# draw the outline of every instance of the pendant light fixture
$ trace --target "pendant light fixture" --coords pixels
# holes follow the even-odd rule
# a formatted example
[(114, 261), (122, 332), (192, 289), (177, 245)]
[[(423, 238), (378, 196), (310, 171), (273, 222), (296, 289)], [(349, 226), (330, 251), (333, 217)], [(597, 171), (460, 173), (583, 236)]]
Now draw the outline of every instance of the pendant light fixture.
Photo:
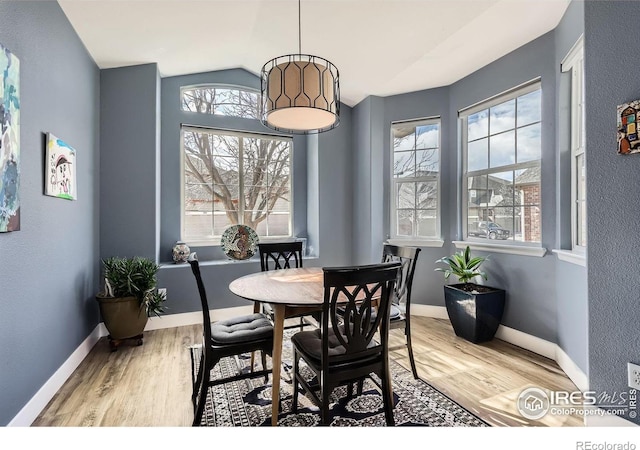
[(339, 91), (339, 71), (330, 61), (320, 57), (301, 53), (301, 23), (300, 0), (298, 0), (298, 54), (291, 54), (277, 57), (267, 62), (261, 70), (261, 122), (270, 129), (293, 134), (312, 134), (330, 130), (339, 125), (340, 96)]

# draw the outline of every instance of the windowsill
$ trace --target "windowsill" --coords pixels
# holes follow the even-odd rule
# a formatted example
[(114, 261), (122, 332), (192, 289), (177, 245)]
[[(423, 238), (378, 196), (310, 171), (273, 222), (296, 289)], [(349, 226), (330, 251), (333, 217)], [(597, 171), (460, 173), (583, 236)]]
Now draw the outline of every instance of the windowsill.
[(444, 240), (438, 239), (411, 239), (395, 238), (387, 239), (386, 243), (393, 245), (404, 246), (427, 247), (443, 247), (444, 244)]
[[(259, 257), (254, 257), (244, 260), (225, 259), (213, 260), (199, 260), (199, 266), (207, 266), (226, 265), (235, 264), (260, 263)], [(165, 262), (159, 264), (161, 269), (168, 269), (186, 267), (191, 267), (187, 262), (183, 263)], [(303, 260), (316, 260), (319, 258), (316, 256), (303, 256)]]
[(559, 260), (578, 265), (586, 267), (586, 256), (584, 253), (572, 251), (571, 250), (553, 249), (552, 252), (556, 254)]
[(453, 243), (457, 249), (463, 249), (469, 246), (472, 250), (487, 251), (495, 253), (501, 253), (537, 257), (542, 257), (546, 254), (547, 249), (543, 247), (532, 247), (515, 245), (497, 244), (488, 244), (472, 241), (453, 241)]

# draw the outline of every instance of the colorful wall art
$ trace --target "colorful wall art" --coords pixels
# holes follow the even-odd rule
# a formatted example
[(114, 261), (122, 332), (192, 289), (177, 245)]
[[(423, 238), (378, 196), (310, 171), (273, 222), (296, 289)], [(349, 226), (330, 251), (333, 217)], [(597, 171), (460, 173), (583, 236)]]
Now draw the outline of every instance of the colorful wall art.
[(19, 59), (6, 48), (0, 44), (0, 175), (0, 233), (20, 230), (20, 203), (19, 199), (20, 153), (20, 126), (19, 75)]
[(45, 187), (45, 194), (52, 196), (70, 200), (77, 200), (76, 175), (76, 150), (66, 143), (49, 132), (47, 135), (46, 164)]
[(640, 142), (638, 126), (640, 118), (640, 99), (635, 101), (617, 106), (617, 139), (618, 145), (617, 154), (623, 154), (640, 153)]

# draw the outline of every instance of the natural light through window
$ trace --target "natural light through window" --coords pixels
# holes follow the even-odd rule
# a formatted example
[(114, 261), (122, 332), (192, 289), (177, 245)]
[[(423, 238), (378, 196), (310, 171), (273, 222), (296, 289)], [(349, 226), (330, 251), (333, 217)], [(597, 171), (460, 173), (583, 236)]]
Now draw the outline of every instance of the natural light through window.
[(465, 207), (463, 211), (466, 238), (500, 240), (506, 242), (541, 243), (541, 85), (537, 82), (490, 100), (461, 112), (465, 170), (463, 182), (464, 186)]
[(393, 238), (440, 239), (439, 186), (440, 162), (440, 122), (439, 118), (391, 123), (391, 135), (393, 179), (391, 217)]
[(201, 85), (199, 86), (182, 87), (181, 92), (181, 102), (183, 111), (247, 118), (254, 119), (258, 119), (258, 113), (259, 93), (245, 88), (241, 88), (217, 85)]
[(215, 243), (228, 226), (238, 224), (247, 225), (254, 229), (260, 237), (290, 237), (292, 233), (291, 163), (292, 139), (263, 135), (184, 126), (181, 131), (183, 155), (182, 238), (185, 242)]

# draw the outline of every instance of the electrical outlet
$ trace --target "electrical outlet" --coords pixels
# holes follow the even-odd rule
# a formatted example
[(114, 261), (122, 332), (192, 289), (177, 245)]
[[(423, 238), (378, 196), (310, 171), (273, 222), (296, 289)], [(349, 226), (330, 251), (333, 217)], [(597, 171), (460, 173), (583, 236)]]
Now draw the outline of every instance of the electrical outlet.
[[(167, 290), (166, 288), (158, 288), (158, 293), (160, 294), (164, 294), (166, 298)], [(640, 367), (639, 368), (640, 370)]]
[(628, 363), (628, 386), (632, 388), (640, 390), (640, 366), (632, 363)]

